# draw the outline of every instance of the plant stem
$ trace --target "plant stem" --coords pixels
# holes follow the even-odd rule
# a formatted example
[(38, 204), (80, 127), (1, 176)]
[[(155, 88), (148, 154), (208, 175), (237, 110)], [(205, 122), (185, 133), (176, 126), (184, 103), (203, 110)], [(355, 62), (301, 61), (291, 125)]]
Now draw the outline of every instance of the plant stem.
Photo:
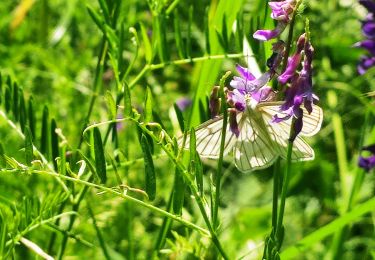
[[(276, 229), (276, 233), (275, 233), (278, 240), (277, 242), (278, 244), (278, 250), (281, 247), (283, 238), (282, 230), (283, 228), (283, 220), (285, 208), (285, 204), (287, 193), (288, 186), (289, 182), (289, 178), (291, 166), (291, 160), (293, 144), (293, 140), (288, 142), (287, 154), (286, 165), (284, 174), (283, 179), (281, 194), (280, 201), (280, 205), (279, 212)], [(292, 129), (294, 124), (292, 122)]]
[[(27, 172), (42, 175), (46, 175), (59, 178), (89, 187), (95, 188), (102, 191), (107, 192), (128, 200), (134, 203), (149, 209), (150, 210), (161, 215), (166, 216), (181, 223), (187, 227), (196, 230), (205, 235), (210, 237), (210, 233), (209, 231), (186, 220), (179, 216), (170, 213), (152, 205), (124, 193), (116, 190), (112, 188), (109, 188), (104, 186), (98, 185), (94, 183), (71, 177), (58, 174), (53, 172), (41, 170), (31, 170)], [(0, 173), (16, 173), (21, 171), (19, 170), (12, 170), (0, 169)]]
[(172, 61), (165, 62), (157, 64), (149, 64), (145, 65), (143, 69), (141, 71), (129, 84), (129, 88), (133, 88), (138, 81), (149, 71), (160, 69), (161, 69), (169, 65), (180, 65), (198, 62), (202, 62), (208, 60), (212, 60), (229, 58), (232, 59), (236, 58), (240, 58), (244, 56), (244, 54), (240, 53), (236, 53), (238, 54), (228, 54), (210, 55), (199, 57), (193, 58), (183, 59)]
[[(223, 126), (221, 135), (220, 154), (219, 153), (218, 168), (217, 173), (215, 181), (216, 181), (215, 186), (215, 197), (212, 218), (212, 224), (214, 229), (217, 230), (218, 226), (219, 226), (218, 217), (218, 213), (220, 201), (221, 179), (222, 175), (223, 157), (224, 157), (225, 139), (227, 130), (228, 114), (227, 107), (225, 102), (222, 102), (223, 122)], [(221, 100), (225, 100), (225, 96), (224, 89), (225, 80), (229, 77), (230, 73), (231, 72), (228, 72), (221, 78), (220, 83), (220, 92)]]
[(278, 198), (279, 192), (280, 178), (281, 176), (277, 173), (279, 173), (280, 165), (280, 159), (277, 159), (273, 167), (273, 192), (272, 219), (272, 224), (273, 232), (276, 232), (277, 223), (278, 209)]

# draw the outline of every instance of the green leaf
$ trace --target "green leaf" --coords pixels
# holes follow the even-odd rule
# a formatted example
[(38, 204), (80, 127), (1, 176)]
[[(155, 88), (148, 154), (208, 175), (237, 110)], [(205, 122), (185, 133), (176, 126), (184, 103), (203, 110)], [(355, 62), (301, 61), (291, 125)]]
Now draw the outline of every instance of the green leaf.
[(95, 161), (96, 171), (100, 179), (101, 183), (106, 183), (107, 178), (106, 171), (106, 164), (104, 152), (104, 149), (101, 136), (99, 129), (96, 126), (93, 131), (94, 137), (94, 147)]
[(173, 194), (173, 212), (178, 215), (181, 215), (182, 211), (183, 204), (184, 202), (184, 198), (186, 185), (183, 178), (181, 173), (177, 167), (176, 166), (175, 173), (175, 180)]
[(24, 95), (22, 90), (20, 90), (20, 94), (19, 111), (19, 118), (20, 126), (23, 133), (25, 130), (26, 123), (27, 119), (26, 113), (26, 107), (25, 102)]
[(166, 33), (165, 29), (167, 28), (165, 21), (165, 16), (162, 12), (154, 16), (153, 26), (156, 37), (156, 40), (159, 58), (162, 62), (165, 62), (169, 60), (169, 55), (167, 42), (166, 37)]
[(147, 87), (145, 99), (144, 119), (144, 122), (147, 123), (152, 122), (152, 110), (153, 104), (151, 88)]
[(36, 125), (36, 121), (34, 111), (33, 101), (33, 97), (31, 95), (28, 101), (28, 120), (30, 131), (33, 137), (33, 139), (35, 139)]
[(144, 45), (145, 57), (147, 64), (151, 64), (152, 62), (153, 56), (151, 43), (147, 33), (147, 31), (143, 23), (140, 23), (141, 31), (143, 42)]
[(25, 161), (27, 165), (31, 165), (30, 164), (33, 159), (33, 148), (32, 137), (31, 132), (28, 126), (26, 126), (25, 131)]
[(110, 91), (107, 91), (105, 96), (107, 103), (109, 114), (109, 116), (111, 120), (115, 119), (117, 114), (116, 109), (116, 103)]
[(206, 8), (205, 12), (204, 23), (205, 40), (205, 43), (206, 53), (210, 55), (211, 53), (210, 39), (209, 34), (209, 17), (208, 19), (209, 12), (209, 8)]
[(51, 127), (51, 146), (52, 158), (55, 169), (56, 171), (58, 168), (56, 158), (59, 157), (59, 145), (58, 136), (56, 132), (57, 126), (55, 119), (52, 119), (50, 129)]
[(3, 82), (2, 75), (0, 72), (0, 105), (2, 103), (3, 97)]
[(206, 98), (204, 100), (200, 100), (199, 103), (199, 117), (201, 122), (205, 122), (206, 121), (211, 117), (210, 112), (208, 109), (206, 110), (209, 106), (209, 99), (207, 95)]
[(145, 190), (148, 195), (150, 200), (154, 200), (155, 199), (156, 191), (156, 179), (154, 167), (153, 160), (150, 148), (147, 137), (143, 134), (142, 133), (141, 140), (141, 145), (143, 153), (144, 158), (145, 170)]
[(3, 215), (1, 211), (0, 212), (0, 258), (3, 258), (4, 256), (4, 251), (5, 247), (7, 240), (6, 242), (7, 230), (7, 222)]
[(17, 122), (19, 118), (19, 89), (17, 84), (15, 83), (14, 82), (13, 91), (12, 108), (14, 117)]
[(191, 29), (193, 22), (193, 14), (194, 10), (192, 4), (189, 8), (189, 12), (188, 29), (187, 37), (186, 48), (186, 54), (188, 58), (191, 58), (192, 56), (192, 27)]
[(1, 142), (0, 144), (0, 167), (6, 167), (6, 161), (4, 157), (5, 151), (4, 152), (4, 148)]
[(41, 146), (40, 150), (43, 154), (47, 155), (47, 158), (50, 159), (49, 153), (50, 141), (49, 121), (49, 111), (47, 106), (44, 106), (42, 119), (41, 138)]
[(196, 152), (195, 161), (195, 177), (197, 186), (201, 196), (203, 196), (204, 187), (203, 182), (203, 166), (199, 156), (198, 152)]
[(331, 222), (308, 235), (302, 239), (298, 241), (293, 245), (284, 249), (281, 254), (281, 259), (295, 259), (299, 257), (303, 252), (307, 250), (318, 242), (333, 234), (338, 230), (360, 218), (361, 216), (365, 214), (373, 211), (375, 207), (375, 198), (373, 198), (357, 206), (351, 211), (342, 215)]
[(11, 108), (12, 96), (11, 92), (11, 88), (8, 84), (5, 89), (5, 108), (6, 112), (9, 112)]
[(89, 14), (95, 23), (104, 34), (105, 30), (104, 27), (105, 23), (105, 22), (101, 16), (100, 16), (98, 12), (94, 10), (94, 8), (88, 5), (87, 8)]
[(190, 142), (189, 146), (190, 148), (190, 161), (193, 162), (195, 161), (196, 153), (196, 138), (195, 129), (193, 128), (191, 128), (190, 133)]
[(104, 0), (99, 0), (99, 4), (101, 9), (106, 22), (107, 23), (109, 24), (111, 22), (108, 6), (106, 1)]
[(174, 30), (175, 34), (176, 46), (179, 56), (181, 59), (185, 59), (186, 57), (186, 53), (184, 43), (182, 39), (180, 22), (179, 15), (177, 9), (175, 9), (174, 14), (174, 21), (173, 19), (174, 25)]
[(132, 115), (131, 95), (129, 87), (127, 83), (125, 81), (124, 86), (124, 117), (131, 117)]
[(174, 103), (174, 107), (178, 121), (181, 131), (183, 132), (185, 131), (185, 127), (184, 118), (182, 112), (179, 108), (176, 103)]

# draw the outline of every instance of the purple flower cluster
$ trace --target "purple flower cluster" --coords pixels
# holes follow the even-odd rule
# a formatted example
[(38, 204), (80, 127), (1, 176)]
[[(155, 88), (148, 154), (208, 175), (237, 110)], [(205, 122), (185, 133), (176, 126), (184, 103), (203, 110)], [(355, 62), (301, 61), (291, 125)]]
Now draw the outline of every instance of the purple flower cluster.
[(373, 145), (367, 146), (361, 149), (365, 151), (371, 152), (372, 155), (368, 157), (364, 157), (360, 156), (359, 159), (358, 163), (359, 167), (360, 167), (366, 170), (366, 171), (370, 171), (371, 169), (375, 168), (375, 144)]
[[(303, 111), (301, 107), (303, 105), (306, 110), (310, 113), (313, 111), (312, 104), (319, 100), (312, 90), (312, 62), (314, 50), (310, 42), (306, 40), (305, 33), (298, 38), (296, 53), (289, 58), (285, 71), (278, 77), (278, 81), (282, 84), (290, 83), (290, 86), (286, 89), (285, 96), (285, 101), (279, 110), (286, 116), (282, 117), (274, 116), (273, 122), (278, 123), (293, 117), (295, 118), (295, 123), (291, 140), (292, 141), (294, 140), (301, 130), (303, 125)], [(301, 71), (299, 73), (297, 70), (301, 62), (303, 56), (303, 62)]]
[(293, 13), (296, 6), (296, 1), (294, 0), (284, 0), (286, 1), (274, 2), (270, 2), (268, 3), (271, 9), (272, 9), (271, 18), (275, 20), (277, 20), (277, 25), (275, 29), (271, 30), (257, 30), (253, 35), (254, 38), (261, 41), (267, 41), (271, 39), (273, 39), (277, 37), (285, 30), (286, 26), (290, 23), (291, 17)]
[(369, 13), (365, 19), (362, 23), (362, 33), (367, 39), (357, 43), (353, 46), (360, 47), (366, 49), (369, 53), (369, 55), (362, 56), (360, 62), (358, 66), (358, 73), (362, 75), (371, 67), (375, 66), (375, 1), (371, 0), (361, 0), (358, 2), (367, 9)]

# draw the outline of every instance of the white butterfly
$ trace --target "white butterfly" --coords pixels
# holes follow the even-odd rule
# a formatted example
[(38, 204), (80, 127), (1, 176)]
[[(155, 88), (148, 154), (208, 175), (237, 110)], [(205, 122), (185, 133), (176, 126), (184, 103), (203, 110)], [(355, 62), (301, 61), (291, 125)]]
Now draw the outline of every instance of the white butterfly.
[[(272, 123), (273, 115), (284, 116), (279, 111), (282, 102), (261, 102), (253, 109), (249, 107), (243, 112), (237, 114), (237, 120), (239, 127), (240, 133), (238, 137), (230, 131), (228, 123), (225, 139), (224, 156), (234, 149), (234, 161), (237, 168), (242, 172), (248, 172), (266, 168), (272, 165), (279, 156), (286, 158), (289, 134), (291, 126), (291, 119), (277, 123)], [(303, 107), (303, 127), (293, 144), (292, 157), (292, 161), (305, 161), (314, 159), (314, 150), (299, 136), (313, 136), (320, 130), (323, 119), (323, 110), (319, 107), (313, 104), (313, 110), (310, 115)], [(223, 123), (222, 116), (208, 121), (199, 126), (196, 130), (196, 149), (202, 158), (219, 158), (221, 138)], [(185, 143), (185, 149), (189, 149), (189, 135)], [(181, 137), (178, 145), (182, 145)]]

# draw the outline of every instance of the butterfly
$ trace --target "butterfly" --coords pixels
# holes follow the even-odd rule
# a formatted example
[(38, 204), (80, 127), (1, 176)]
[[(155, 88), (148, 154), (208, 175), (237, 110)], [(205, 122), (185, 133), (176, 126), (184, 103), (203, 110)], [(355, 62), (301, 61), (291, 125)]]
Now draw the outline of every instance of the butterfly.
[[(237, 114), (237, 120), (240, 132), (238, 136), (231, 132), (228, 124), (225, 137), (224, 154), (225, 155), (233, 151), (234, 161), (235, 165), (240, 171), (245, 173), (266, 168), (272, 165), (279, 156), (285, 159), (287, 156), (287, 148), (292, 119), (286, 120), (278, 123), (272, 122), (274, 115), (278, 115), (283, 116), (280, 110), (281, 102), (261, 102), (253, 109), (249, 107)], [(320, 129), (323, 121), (323, 111), (318, 105), (314, 105), (311, 114), (303, 107), (303, 126), (301, 131), (293, 142), (292, 157), (292, 161), (306, 161), (314, 159), (314, 150), (303, 140), (301, 136), (307, 137), (315, 135)], [(199, 155), (203, 158), (210, 158), (215, 159), (219, 158), (223, 123), (223, 117), (218, 117), (208, 121), (197, 127), (196, 132), (196, 149)], [(187, 136), (184, 148), (189, 149), (190, 138)], [(182, 145), (181, 137), (178, 144)]]

